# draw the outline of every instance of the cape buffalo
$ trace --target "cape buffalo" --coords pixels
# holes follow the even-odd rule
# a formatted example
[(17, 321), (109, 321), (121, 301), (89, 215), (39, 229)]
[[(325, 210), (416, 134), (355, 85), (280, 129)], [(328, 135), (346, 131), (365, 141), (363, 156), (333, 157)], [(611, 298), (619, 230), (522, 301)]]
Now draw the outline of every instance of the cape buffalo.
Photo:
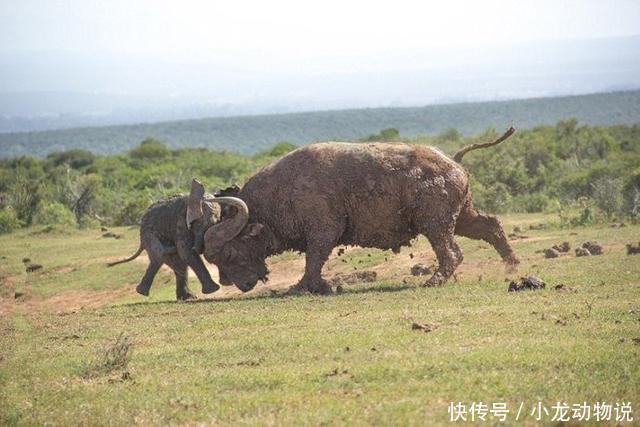
[(516, 131), (511, 127), (501, 138), (492, 142), (467, 146), (458, 151), (452, 160), (437, 149), (424, 146), (403, 144), (330, 142), (313, 144), (295, 150), (261, 170), (248, 180), (242, 189), (225, 195), (238, 197), (246, 202), (249, 211), (241, 210), (208, 229), (205, 235), (204, 258), (218, 266), (226, 281), (234, 284), (244, 292), (251, 290), (259, 280), (265, 281), (268, 271), (264, 259), (290, 249), (306, 253), (305, 272), (301, 280), (293, 289), (321, 293), (331, 293), (331, 288), (321, 277), (321, 269), (336, 245), (354, 245), (392, 250), (396, 252), (419, 234), (425, 235), (435, 251), (439, 267), (423, 286), (440, 286), (451, 276), (464, 257), (454, 238), (454, 234), (488, 241), (510, 267), (519, 263), (497, 218), (480, 214), (474, 209), (469, 188), (468, 173), (459, 163), (465, 153), (472, 150), (498, 144)]

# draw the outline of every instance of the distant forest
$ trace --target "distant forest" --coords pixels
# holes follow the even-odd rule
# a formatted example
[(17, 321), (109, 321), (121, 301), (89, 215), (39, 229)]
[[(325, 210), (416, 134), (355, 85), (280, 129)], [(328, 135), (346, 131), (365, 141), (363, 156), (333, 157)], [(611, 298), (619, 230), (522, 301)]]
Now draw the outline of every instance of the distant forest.
[[(24, 157), (0, 160), (0, 235), (24, 226), (57, 227), (137, 224), (142, 213), (152, 202), (168, 195), (188, 191), (191, 179), (197, 176), (211, 192), (234, 183), (242, 184), (260, 168), (296, 148), (293, 144), (283, 142), (250, 156), (201, 148), (170, 149), (158, 140), (146, 139), (125, 154), (101, 156), (82, 150), (75, 150), (53, 153), (44, 158)], [(475, 205), (481, 210), (492, 213), (515, 212), (552, 212), (557, 214), (557, 225), (585, 225), (595, 222), (621, 220), (636, 222), (640, 220), (640, 125), (591, 126), (578, 124), (577, 120), (564, 120), (552, 126), (540, 126), (519, 131), (507, 141), (496, 147), (475, 151), (464, 158), (463, 163), (471, 175), (471, 188)], [(435, 146), (450, 154), (460, 147), (474, 141), (492, 141), (499, 135), (495, 130), (467, 138), (453, 128), (436, 136), (404, 137), (395, 129), (389, 128), (358, 139), (363, 143), (367, 141), (398, 141)]]
[(489, 129), (503, 129), (512, 124), (519, 130), (545, 124), (553, 124), (568, 118), (576, 118), (579, 123), (591, 125), (640, 124), (640, 91), (626, 91), (601, 94), (505, 101), (440, 105), (410, 108), (383, 108), (203, 119), (144, 124), (72, 129), (37, 132), (0, 134), (0, 158), (11, 158), (25, 155), (43, 157), (51, 153), (77, 149), (86, 150), (96, 154), (109, 155), (123, 153), (137, 146), (142, 140), (151, 137), (161, 141), (171, 149), (202, 147), (219, 151), (228, 151), (244, 154), (254, 154), (283, 141), (298, 145), (327, 140), (353, 140), (385, 128), (397, 128), (403, 136), (436, 135), (454, 127), (463, 135), (477, 134)]

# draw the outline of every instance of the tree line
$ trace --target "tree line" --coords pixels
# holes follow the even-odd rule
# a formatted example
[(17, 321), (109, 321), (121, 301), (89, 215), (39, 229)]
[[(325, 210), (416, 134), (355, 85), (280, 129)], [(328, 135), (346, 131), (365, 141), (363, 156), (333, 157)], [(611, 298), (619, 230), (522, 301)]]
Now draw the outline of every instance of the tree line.
[[(142, 213), (154, 200), (174, 194), (186, 192), (192, 177), (198, 177), (211, 192), (235, 183), (241, 184), (258, 169), (296, 148), (292, 143), (282, 142), (253, 155), (197, 148), (170, 149), (166, 143), (153, 138), (148, 138), (124, 154), (100, 156), (85, 150), (76, 149), (52, 153), (43, 158), (25, 156), (0, 160), (0, 233), (10, 232), (21, 227), (38, 226), (48, 230), (64, 227), (86, 227), (137, 224)], [(471, 175), (471, 190), (478, 209), (491, 213), (526, 212), (557, 212), (560, 224), (586, 224), (597, 221), (629, 220), (637, 222), (640, 211), (640, 125), (595, 126), (581, 125), (574, 119), (561, 121), (553, 126), (541, 126), (519, 131), (510, 139), (499, 146), (473, 152), (464, 158), (463, 163)], [(495, 139), (500, 132), (490, 128), (480, 135), (465, 137), (457, 129), (448, 129), (434, 136), (405, 137), (395, 128), (386, 128), (378, 133), (361, 137), (358, 142), (395, 141), (436, 146), (449, 155), (464, 144)]]

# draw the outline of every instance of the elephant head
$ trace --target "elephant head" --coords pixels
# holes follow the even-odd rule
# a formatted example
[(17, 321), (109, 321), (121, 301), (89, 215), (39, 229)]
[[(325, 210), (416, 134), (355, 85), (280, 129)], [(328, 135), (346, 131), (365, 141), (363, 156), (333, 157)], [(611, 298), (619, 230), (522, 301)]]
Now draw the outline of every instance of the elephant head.
[(206, 195), (204, 187), (197, 179), (193, 179), (190, 193), (187, 199), (186, 216), (186, 226), (193, 236), (193, 249), (196, 253), (201, 254), (204, 248), (204, 236), (206, 231), (214, 226), (220, 221), (221, 213), (219, 205), (225, 205), (236, 208), (242, 218), (242, 214), (248, 218), (248, 209), (246, 205), (242, 200), (235, 197), (221, 197)]

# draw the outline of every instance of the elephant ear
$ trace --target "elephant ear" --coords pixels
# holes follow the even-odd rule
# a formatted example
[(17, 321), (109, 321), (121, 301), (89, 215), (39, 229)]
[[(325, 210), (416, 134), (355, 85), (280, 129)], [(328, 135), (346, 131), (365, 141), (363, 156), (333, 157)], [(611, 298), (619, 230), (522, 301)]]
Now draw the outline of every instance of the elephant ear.
[(187, 227), (190, 229), (193, 222), (203, 216), (203, 203), (205, 191), (204, 186), (196, 179), (192, 179), (191, 191), (187, 202), (186, 219)]

